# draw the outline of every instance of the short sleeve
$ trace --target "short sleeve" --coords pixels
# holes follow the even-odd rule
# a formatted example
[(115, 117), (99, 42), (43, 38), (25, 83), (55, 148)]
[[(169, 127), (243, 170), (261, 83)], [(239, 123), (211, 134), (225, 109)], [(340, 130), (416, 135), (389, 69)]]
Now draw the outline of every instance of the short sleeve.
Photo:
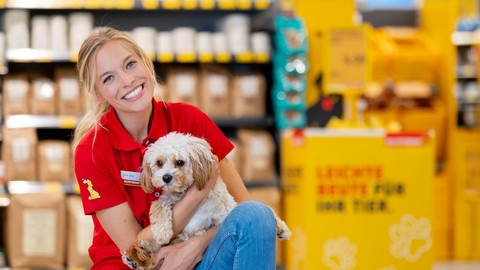
[(75, 153), (75, 174), (77, 179), (84, 208), (85, 214), (92, 214), (97, 211), (111, 207), (127, 201), (126, 197), (119, 183), (120, 179), (115, 174), (116, 163), (113, 161), (114, 157), (113, 150), (99, 143), (95, 143), (93, 147), (87, 144), (77, 146)]

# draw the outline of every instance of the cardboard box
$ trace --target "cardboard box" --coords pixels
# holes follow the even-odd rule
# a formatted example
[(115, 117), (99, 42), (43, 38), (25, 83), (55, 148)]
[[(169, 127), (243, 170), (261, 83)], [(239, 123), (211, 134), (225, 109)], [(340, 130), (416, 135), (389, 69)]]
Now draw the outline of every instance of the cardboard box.
[(47, 268), (54, 269), (63, 267), (65, 262), (65, 226), (66, 222), (65, 215), (65, 197), (63, 193), (59, 193), (11, 194), (11, 203), (7, 209), (7, 255), (10, 266), (14, 268)]
[(286, 268), (290, 270), (303, 269), (366, 269), (431, 269), (433, 260), (432, 241), (433, 201), (433, 182), (435, 170), (435, 141), (433, 136), (428, 133), (388, 134), (381, 130), (341, 130), (308, 129), (299, 131), (286, 130), (282, 133), (281, 144), (281, 174), (283, 178), (285, 220), (292, 231), (292, 238), (286, 242)]
[(93, 225), (92, 217), (84, 214), (81, 199), (79, 196), (67, 196), (67, 208), (68, 218), (67, 241), (68, 245), (67, 250), (67, 265), (69, 268), (80, 267), (90, 269), (92, 262), (89, 256), (88, 250), (92, 243), (94, 226)]

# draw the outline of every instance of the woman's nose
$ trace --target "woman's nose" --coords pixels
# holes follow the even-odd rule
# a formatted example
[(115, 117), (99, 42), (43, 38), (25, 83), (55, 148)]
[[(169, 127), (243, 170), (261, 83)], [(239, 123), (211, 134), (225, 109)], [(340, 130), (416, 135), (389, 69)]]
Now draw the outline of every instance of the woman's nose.
[(124, 71), (124, 72), (121, 73), (121, 75), (122, 81), (125, 86), (131, 86), (133, 84), (134, 80), (134, 76), (130, 74), (129, 73)]

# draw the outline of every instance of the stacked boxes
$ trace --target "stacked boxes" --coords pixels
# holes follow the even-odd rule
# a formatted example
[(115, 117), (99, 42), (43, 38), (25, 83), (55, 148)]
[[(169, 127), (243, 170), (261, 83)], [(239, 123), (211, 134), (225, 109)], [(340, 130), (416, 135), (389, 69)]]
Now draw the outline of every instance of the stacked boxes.
[(292, 16), (288, 17), (282, 15), (275, 17), (275, 28), (276, 30), (274, 40), (276, 48), (273, 58), (274, 68), (273, 87), (272, 96), (277, 127), (281, 129), (286, 128), (303, 128), (306, 124), (306, 103), (305, 99), (306, 89), (307, 57), (307, 43), (306, 34), (303, 22), (300, 18)]

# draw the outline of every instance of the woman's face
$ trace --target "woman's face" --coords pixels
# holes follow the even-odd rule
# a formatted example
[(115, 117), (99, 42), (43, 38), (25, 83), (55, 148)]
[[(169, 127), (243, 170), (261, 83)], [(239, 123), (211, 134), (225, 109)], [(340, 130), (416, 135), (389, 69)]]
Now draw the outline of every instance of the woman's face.
[(106, 43), (98, 50), (94, 58), (96, 68), (95, 81), (95, 86), (102, 99), (103, 99), (116, 109), (117, 114), (121, 114), (131, 112), (140, 112), (144, 110), (151, 104), (153, 93), (153, 84), (147, 68), (143, 63), (140, 57), (136, 55), (126, 47), (124, 41), (114, 40)]

